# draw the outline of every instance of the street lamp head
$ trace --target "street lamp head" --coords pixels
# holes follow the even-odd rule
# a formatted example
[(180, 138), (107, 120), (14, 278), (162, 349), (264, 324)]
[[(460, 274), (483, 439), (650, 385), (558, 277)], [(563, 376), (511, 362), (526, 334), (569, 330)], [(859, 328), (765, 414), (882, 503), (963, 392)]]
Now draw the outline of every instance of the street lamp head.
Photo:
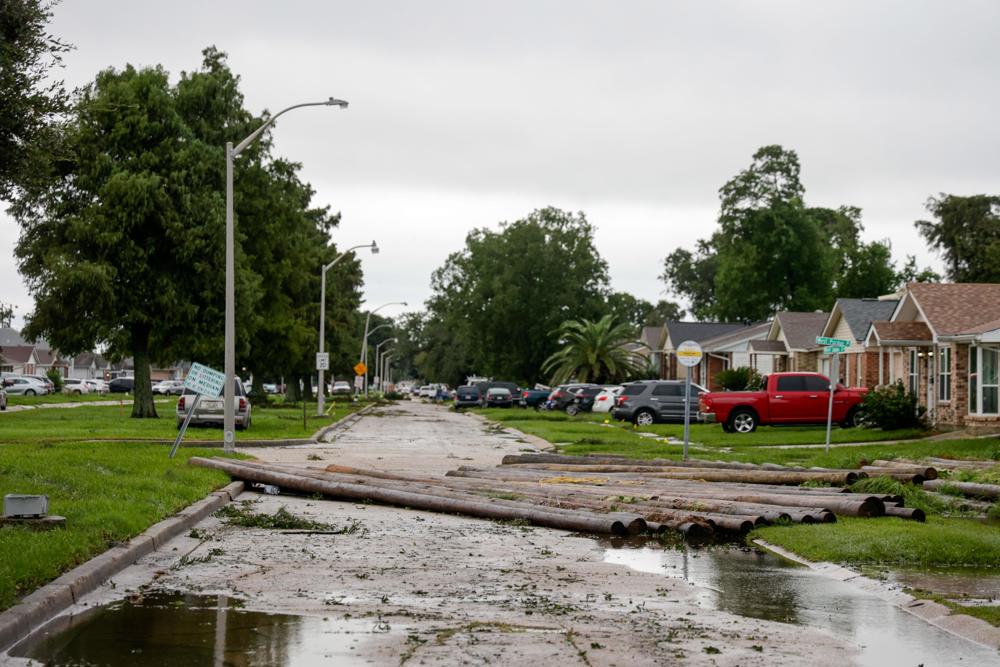
[(348, 106), (348, 102), (344, 100), (339, 100), (331, 96), (325, 104), (331, 106), (338, 106), (346, 109)]
[(380, 249), (379, 248), (374, 240), (373, 241), (371, 245), (371, 251), (373, 255), (377, 255), (378, 254)]

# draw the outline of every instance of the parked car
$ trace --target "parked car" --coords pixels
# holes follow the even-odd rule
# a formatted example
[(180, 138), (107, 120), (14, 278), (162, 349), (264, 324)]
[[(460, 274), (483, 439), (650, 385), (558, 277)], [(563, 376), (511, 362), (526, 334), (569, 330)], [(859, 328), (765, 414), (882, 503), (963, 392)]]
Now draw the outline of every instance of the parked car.
[(184, 390), (184, 382), (180, 380), (162, 380), (152, 385), (152, 394), (171, 395), (181, 395)]
[[(614, 418), (623, 421), (630, 421), (638, 425), (644, 426), (659, 422), (684, 421), (685, 391), (684, 382), (675, 380), (653, 380), (626, 383), (617, 399), (616, 404), (611, 413)], [(691, 399), (688, 409), (691, 421), (698, 421), (698, 397), (707, 391), (704, 387), (692, 382), (691, 389)]]
[(85, 380), (73, 378), (65, 378), (63, 381), (63, 386), (62, 393), (80, 395), (92, 393), (94, 390)]
[(84, 381), (92, 391), (102, 395), (109, 393), (109, 386), (107, 382), (101, 379), (88, 379)]
[(6, 386), (6, 390), (9, 395), (19, 395), (28, 396), (45, 395), (49, 393), (48, 385), (44, 383), (32, 376), (8, 376), (3, 379)]
[(351, 394), (352, 390), (350, 383), (346, 381), (340, 380), (342, 381), (335, 381), (332, 387), (331, 394), (336, 395), (347, 395)]
[(594, 398), (593, 412), (598, 413), (609, 413), (614, 406), (617, 398), (623, 390), (623, 386), (606, 387)]
[(478, 387), (471, 385), (465, 385), (457, 387), (455, 397), (454, 406), (457, 411), (464, 407), (479, 407), (481, 403), (481, 396)]
[(55, 392), (55, 386), (51, 379), (47, 375), (43, 374), (27, 374), (23, 377), (32, 378), (36, 380), (46, 386), (47, 392), (51, 394)]
[[(826, 376), (815, 373), (775, 373), (762, 378), (764, 389), (759, 391), (719, 392), (704, 393), (700, 398), (699, 409), (704, 421), (721, 423), (726, 432), (750, 433), (760, 425), (802, 424), (826, 424), (829, 407), (830, 381)], [(834, 390), (832, 420), (845, 428), (860, 425), (863, 420), (861, 404), (867, 392), (867, 388), (847, 388), (838, 383)]]
[(537, 409), (547, 400), (551, 390), (547, 389), (542, 390), (538, 389), (522, 389), (520, 393), (519, 404), (522, 407), (531, 407)]
[[(202, 397), (197, 406), (192, 416), (190, 425), (215, 425), (224, 426), (224, 401), (223, 396), (213, 399)], [(234, 378), (234, 394), (236, 402), (235, 417), (235, 425), (238, 430), (245, 430), (250, 428), (252, 407), (240, 378)], [(178, 400), (176, 408), (177, 427), (180, 428), (187, 416), (187, 412), (196, 396), (195, 392), (187, 388)]]
[(553, 389), (547, 401), (547, 408), (554, 410), (565, 410), (576, 398), (576, 392), (583, 387), (588, 386), (596, 386), (584, 383), (569, 384), (560, 385)]
[(513, 407), (513, 396), (510, 390), (504, 387), (495, 387), (488, 389), (484, 400), (484, 404), (487, 408), (491, 407), (508, 408)]
[(572, 416), (581, 412), (588, 412), (592, 411), (594, 401), (597, 395), (603, 391), (604, 387), (595, 385), (588, 385), (577, 389), (574, 393), (576, 397), (566, 407), (566, 411), (568, 415)]
[(475, 384), (479, 391), (484, 408), (486, 397), (490, 389), (497, 388), (505, 388), (510, 392), (512, 397), (519, 396), (520, 390), (516, 383), (505, 381), (497, 381), (490, 380), (477, 382)]
[(436, 386), (428, 384), (421, 386), (417, 395), (421, 398), (433, 398), (436, 392)]
[(110, 393), (132, 393), (134, 390), (134, 377), (118, 377), (113, 379), (109, 383), (109, 389)]

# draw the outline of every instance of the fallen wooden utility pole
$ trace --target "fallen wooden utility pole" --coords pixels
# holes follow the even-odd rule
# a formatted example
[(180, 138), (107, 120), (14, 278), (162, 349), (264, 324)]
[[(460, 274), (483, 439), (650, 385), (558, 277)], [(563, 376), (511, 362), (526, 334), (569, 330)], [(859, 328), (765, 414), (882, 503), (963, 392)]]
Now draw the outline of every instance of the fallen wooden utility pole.
[(923, 488), (933, 491), (940, 491), (946, 489), (951, 489), (959, 492), (963, 495), (974, 498), (987, 498), (996, 499), (1000, 498), (1000, 485), (996, 485), (954, 481), (941, 479), (928, 481), (923, 484)]
[(319, 493), (333, 497), (361, 501), (370, 500), (398, 506), (431, 511), (453, 513), (485, 518), (505, 520), (524, 520), (535, 525), (577, 531), (625, 536), (629, 534), (629, 529), (622, 520), (589, 513), (550, 512), (530, 507), (512, 507), (468, 500), (460, 500), (373, 486), (327, 481), (245, 465), (226, 459), (193, 457), (188, 462), (193, 465), (220, 470), (240, 479), (266, 483), (307, 493)]
[(799, 485), (805, 482), (822, 482), (841, 485), (850, 485), (868, 474), (851, 471), (838, 472), (757, 470), (732, 470), (713, 468), (669, 467), (634, 465), (552, 464), (518, 464), (506, 464), (503, 469), (519, 469), (542, 470), (557, 472), (596, 473), (640, 473), (645, 476), (657, 478), (698, 480), (722, 482), (738, 482), (743, 481), (773, 484)]

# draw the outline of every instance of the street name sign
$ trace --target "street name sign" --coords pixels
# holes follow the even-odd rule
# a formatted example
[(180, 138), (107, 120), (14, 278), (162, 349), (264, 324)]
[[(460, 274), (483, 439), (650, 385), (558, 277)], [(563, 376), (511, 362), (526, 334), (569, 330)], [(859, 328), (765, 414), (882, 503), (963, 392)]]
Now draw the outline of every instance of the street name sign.
[(827, 354), (833, 354), (842, 353), (846, 351), (846, 347), (842, 345), (829, 345), (822, 350)]
[(189, 389), (197, 394), (206, 396), (210, 398), (217, 398), (222, 394), (225, 383), (225, 374), (198, 363), (193, 363), (185, 379), (184, 384), (185, 389)]
[(817, 345), (836, 346), (849, 346), (852, 342), (848, 340), (832, 338), (828, 337), (819, 336), (815, 339)]
[(329, 370), (329, 353), (324, 352), (316, 353), (316, 370)]

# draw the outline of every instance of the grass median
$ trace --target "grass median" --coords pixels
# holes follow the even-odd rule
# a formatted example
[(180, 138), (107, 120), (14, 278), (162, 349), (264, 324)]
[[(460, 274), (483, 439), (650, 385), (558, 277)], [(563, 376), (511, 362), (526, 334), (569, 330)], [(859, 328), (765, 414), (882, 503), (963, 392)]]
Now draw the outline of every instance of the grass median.
[(39, 532), (23, 526), (0, 526), (0, 610), (9, 607), (24, 595), (119, 542), (138, 534), (154, 523), (178, 511), (229, 482), (228, 476), (220, 472), (186, 465), (189, 456), (218, 456), (219, 450), (185, 449), (173, 460), (168, 459), (166, 447), (149, 444), (106, 443), (10, 444), (0, 446), (0, 494), (48, 494), (50, 514), (66, 516), (66, 527)]

